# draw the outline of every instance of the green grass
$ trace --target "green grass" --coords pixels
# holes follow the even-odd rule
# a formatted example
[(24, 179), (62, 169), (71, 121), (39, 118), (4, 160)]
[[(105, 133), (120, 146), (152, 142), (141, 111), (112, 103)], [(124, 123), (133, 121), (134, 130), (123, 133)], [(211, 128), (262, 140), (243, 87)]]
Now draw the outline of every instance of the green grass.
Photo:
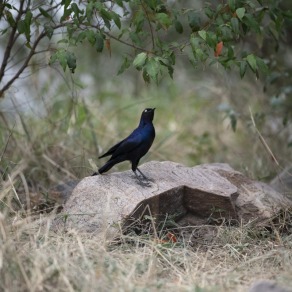
[[(63, 181), (82, 178), (91, 174), (93, 170), (87, 159), (91, 159), (99, 166), (104, 162), (97, 159), (98, 155), (114, 143), (125, 137), (137, 125), (142, 110), (149, 106), (157, 108), (154, 120), (157, 136), (151, 150), (142, 161), (157, 160), (170, 160), (190, 166), (211, 162), (226, 162), (253, 178), (264, 178), (275, 174), (277, 170), (250, 123), (248, 106), (255, 110), (261, 104), (261, 100), (246, 102), (235, 100), (232, 105), (241, 111), (236, 134), (231, 129), (230, 123), (224, 112), (217, 109), (229, 97), (232, 102), (232, 94), (224, 92), (208, 79), (193, 91), (170, 82), (162, 89), (152, 87), (141, 89), (139, 97), (120, 91), (118, 84), (116, 89), (100, 91), (98, 95), (78, 99), (62, 98), (62, 94), (57, 92), (50, 102), (43, 106), (44, 111), (37, 116), (20, 113), (14, 118), (2, 115), (0, 145), (2, 181), (0, 199), (0, 290), (9, 291), (216, 291), (245, 291), (254, 280), (263, 278), (276, 280), (283, 285), (292, 286), (291, 268), (292, 258), (291, 232), (282, 232), (279, 226), (266, 231), (248, 224), (237, 227), (221, 226), (213, 227), (216, 235), (211, 241), (202, 240), (206, 227), (193, 227), (186, 232), (178, 231), (176, 245), (151, 236), (139, 236), (123, 235), (120, 244), (109, 243), (103, 235), (84, 234), (76, 231), (66, 233), (50, 231), (53, 215), (40, 206), (48, 201), (49, 188)], [(259, 128), (273, 152), (282, 163), (291, 154), (284, 146), (285, 135), (277, 137), (264, 124)], [(126, 163), (115, 167), (113, 171), (126, 169), (130, 166)], [(259, 93), (255, 88), (249, 87), (248, 95)], [(29, 202), (31, 209), (25, 209)]]

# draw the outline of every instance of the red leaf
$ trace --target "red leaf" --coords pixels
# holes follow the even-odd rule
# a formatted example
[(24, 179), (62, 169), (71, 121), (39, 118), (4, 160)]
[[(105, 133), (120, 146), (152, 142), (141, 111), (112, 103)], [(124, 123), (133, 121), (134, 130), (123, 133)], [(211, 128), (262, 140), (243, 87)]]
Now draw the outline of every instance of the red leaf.
[(177, 241), (177, 239), (175, 235), (169, 232), (166, 234), (166, 235), (170, 242), (171, 240), (172, 243), (176, 243)]
[(217, 43), (216, 48), (214, 54), (215, 57), (219, 57), (217, 56), (221, 55), (223, 47), (223, 41), (219, 41), (221, 42)]
[(106, 47), (109, 52), (111, 58), (111, 44), (110, 39), (106, 39), (105, 42)]

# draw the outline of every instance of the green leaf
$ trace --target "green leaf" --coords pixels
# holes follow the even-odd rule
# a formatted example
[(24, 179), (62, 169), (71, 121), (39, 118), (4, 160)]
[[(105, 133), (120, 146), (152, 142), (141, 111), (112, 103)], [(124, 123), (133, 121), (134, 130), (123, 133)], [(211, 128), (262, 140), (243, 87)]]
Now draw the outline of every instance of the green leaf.
[(54, 31), (54, 30), (51, 26), (47, 25), (45, 25), (44, 28), (46, 35), (50, 40), (53, 35)]
[(143, 53), (138, 54), (135, 58), (133, 62), (133, 65), (136, 69), (141, 70), (141, 69), (144, 65), (146, 61), (147, 57), (147, 54), (145, 52), (141, 52)]
[(249, 28), (250, 29), (256, 32), (257, 33), (261, 33), (261, 30), (259, 24), (251, 14), (245, 14), (245, 16), (243, 20), (243, 21)]
[(129, 35), (131, 39), (131, 41), (135, 44), (139, 46), (141, 45), (141, 41), (137, 33), (135, 32), (130, 32)]
[(86, 31), (82, 31), (81, 34), (80, 32), (76, 39), (76, 43), (81, 42), (81, 44), (86, 37), (87, 39), (87, 32)]
[(96, 40), (95, 33), (91, 30), (87, 30), (86, 33), (86, 37), (88, 41), (91, 45), (94, 45)]
[(173, 79), (173, 74), (174, 70), (172, 66), (167, 66), (169, 75), (170, 75), (171, 79)]
[(109, 29), (111, 29), (111, 25), (110, 22), (112, 19), (111, 13), (108, 11), (104, 9), (101, 9), (100, 12), (100, 14), (103, 20), (104, 20), (105, 26)]
[(72, 52), (68, 52), (67, 50), (66, 54), (66, 58), (68, 67), (72, 73), (74, 73), (76, 68), (76, 57), (74, 53)]
[(4, 6), (8, 8), (8, 9), (12, 9), (17, 10), (16, 8), (8, 3), (5, 3), (4, 1), (3, 6)]
[(66, 50), (62, 49), (60, 49), (51, 56), (50, 59), (49, 63), (50, 65), (58, 61), (61, 66), (62, 67), (64, 72), (66, 71), (67, 65), (68, 67), (73, 74), (76, 68), (76, 59), (75, 54)]
[(119, 29), (121, 29), (121, 23), (120, 16), (116, 13), (115, 12), (111, 12), (111, 15), (114, 22)]
[(243, 78), (246, 72), (247, 66), (247, 62), (244, 60), (240, 62), (240, 77)]
[(161, 65), (162, 65), (168, 69), (168, 72), (171, 78), (173, 79), (173, 74), (174, 70), (172, 65), (176, 64), (175, 63), (175, 59), (172, 59), (175, 57), (174, 54), (169, 54), (171, 55), (164, 57), (166, 58), (158, 57), (154, 58), (159, 61)]
[(64, 9), (65, 9), (70, 5), (71, 1), (72, 0), (62, 0), (61, 5), (64, 5)]
[(220, 28), (220, 32), (222, 36), (222, 41), (227, 42), (233, 40), (233, 35), (231, 30), (230, 27), (226, 26), (221, 26)]
[(89, 2), (86, 6), (86, 10), (85, 14), (87, 18), (88, 22), (90, 22), (92, 18), (93, 14), (93, 11), (95, 7), (94, 8), (94, 4), (93, 2)]
[(76, 3), (72, 3), (71, 6), (72, 11), (77, 15), (78, 18), (79, 14), (84, 14), (84, 10), (80, 9)]
[(87, 120), (88, 116), (88, 111), (85, 105), (81, 104), (79, 104), (76, 108), (77, 113), (76, 118), (77, 118), (76, 121), (76, 125), (79, 126), (80, 126)]
[(39, 10), (42, 15), (47, 18), (52, 19), (52, 17), (47, 11), (40, 7)]
[(191, 34), (190, 42), (192, 50), (195, 50), (197, 46), (198, 48), (199, 44), (200, 46), (201, 38), (195, 37), (192, 35)]
[(160, 66), (161, 68), (160, 62), (154, 58), (149, 58), (145, 66), (145, 70), (146, 70), (149, 76), (152, 80), (157, 81), (158, 79), (158, 75), (160, 71)]
[(70, 41), (67, 39), (62, 39), (57, 42), (58, 44), (61, 43), (67, 43)]
[(244, 17), (246, 9), (244, 7), (236, 9), (236, 14), (239, 19), (242, 20), (243, 16)]
[(204, 30), (200, 30), (202, 31), (198, 31), (199, 36), (206, 41), (206, 31)]
[(148, 5), (148, 7), (155, 11), (157, 5), (158, 5), (157, 1), (158, 3), (158, 0), (147, 0), (149, 1), (145, 1), (146, 5)]
[(62, 67), (64, 72), (66, 71), (67, 63), (67, 59), (65, 54), (59, 54), (58, 59), (59, 62)]
[(31, 11), (28, 11), (26, 14), (24, 19), (19, 21), (17, 25), (18, 32), (21, 34), (23, 34), (24, 33), (28, 42), (30, 42), (30, 27), (32, 18), (32, 14)]
[(176, 31), (181, 34), (183, 33), (183, 27), (180, 21), (176, 20), (175, 21), (174, 23)]
[(71, 8), (67, 8), (65, 9), (64, 10), (62, 17), (61, 15), (60, 21), (63, 22), (63, 21), (67, 21), (72, 12), (72, 9)]
[(175, 53), (172, 51), (168, 57), (170, 61), (171, 66), (172, 65), (175, 65), (176, 59)]
[(122, 64), (117, 74), (118, 75), (122, 74), (124, 71), (130, 67), (131, 63), (127, 57), (124, 57), (123, 63)]
[(4, 29), (0, 29), (0, 34), (3, 35), (8, 31), (8, 27)]
[(55, 62), (57, 59), (57, 53), (55, 53), (50, 56), (49, 65), (52, 65), (54, 62), (55, 64)]
[(235, 11), (235, 0), (228, 0), (228, 4), (231, 10), (231, 11)]
[(239, 29), (239, 22), (237, 18), (233, 17), (232, 19), (231, 17), (231, 27), (233, 31), (235, 34), (239, 34), (240, 30)]
[(96, 35), (95, 33), (95, 48), (97, 52), (102, 52), (104, 47), (104, 38), (102, 34), (101, 33), (97, 33)]
[(123, 7), (123, 1), (121, 0), (116, 0), (117, 5), (121, 7), (122, 9)]
[(11, 27), (15, 27), (16, 23), (13, 17), (11, 12), (7, 10), (5, 10), (5, 14), (8, 22)]
[(232, 47), (230, 46), (229, 45), (228, 50), (227, 57), (230, 59), (234, 59), (235, 58), (234, 55), (234, 51)]
[(150, 77), (145, 68), (143, 71), (143, 78), (146, 83), (149, 83), (150, 81)]
[(169, 17), (166, 13), (157, 13), (156, 15), (156, 19), (164, 28), (168, 28), (172, 23), (171, 19)]
[(136, 33), (142, 31), (144, 24), (145, 20), (145, 16), (143, 12), (139, 10), (139, 11), (134, 14), (134, 17), (132, 23), (134, 27), (136, 27), (135, 31)]
[(112, 14), (108, 11), (105, 9), (101, 9), (100, 13), (102, 18), (107, 20), (110, 21), (112, 20)]
[(49, 63), (50, 65), (56, 62), (56, 61), (60, 61), (59, 62), (62, 67), (64, 71), (65, 72), (67, 65), (66, 51), (63, 49), (62, 49), (58, 51), (51, 56), (50, 59)]
[(26, 29), (26, 25), (24, 20), (20, 20), (17, 25), (17, 29), (20, 34), (23, 34), (24, 33)]
[(209, 47), (213, 48), (217, 45), (218, 41), (217, 35), (213, 32), (208, 32), (206, 36), (206, 43), (207, 43)]
[(205, 13), (208, 18), (212, 19), (215, 13), (214, 10), (213, 11), (210, 7), (206, 7), (204, 10)]
[(229, 112), (229, 117), (231, 125), (232, 130), (235, 132), (236, 130), (237, 122), (237, 118), (234, 112), (232, 111)]
[(25, 34), (28, 41), (29, 43), (30, 39), (30, 29), (32, 17), (33, 16), (31, 11), (30, 10), (26, 13), (25, 18), (24, 20), (26, 25)]
[(193, 32), (199, 31), (201, 26), (201, 21), (200, 14), (197, 12), (193, 12), (193, 11), (189, 13), (188, 14), (188, 21), (189, 25)]
[(261, 58), (257, 57), (256, 56), (256, 61), (258, 68), (263, 74), (267, 74), (269, 73), (269, 69), (267, 65)]
[(251, 54), (247, 56), (246, 59), (249, 65), (253, 72), (256, 72), (258, 67), (257, 64), (255, 56), (252, 54)]
[(206, 59), (208, 58), (208, 55), (204, 53), (204, 51), (202, 49), (198, 48), (196, 48), (193, 52), (194, 57), (198, 60), (203, 62), (207, 60)]

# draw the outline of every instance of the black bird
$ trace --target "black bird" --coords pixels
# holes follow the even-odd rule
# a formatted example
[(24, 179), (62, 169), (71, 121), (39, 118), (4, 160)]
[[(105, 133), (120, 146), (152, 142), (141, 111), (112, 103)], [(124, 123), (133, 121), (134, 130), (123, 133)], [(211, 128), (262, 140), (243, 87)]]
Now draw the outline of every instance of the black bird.
[[(136, 172), (137, 169), (146, 180), (148, 178), (139, 170), (138, 165), (141, 158), (147, 153), (151, 146), (154, 140), (155, 136), (155, 129), (152, 122), (154, 117), (154, 112), (155, 108), (146, 108), (142, 113), (139, 125), (129, 136), (112, 147), (104, 154), (98, 158), (102, 158), (111, 155), (111, 158), (107, 161), (105, 165), (98, 170), (99, 174), (106, 172), (111, 169), (115, 165), (124, 161), (130, 161), (132, 165), (132, 169), (137, 178), (140, 179)], [(92, 174), (96, 175), (97, 173)]]

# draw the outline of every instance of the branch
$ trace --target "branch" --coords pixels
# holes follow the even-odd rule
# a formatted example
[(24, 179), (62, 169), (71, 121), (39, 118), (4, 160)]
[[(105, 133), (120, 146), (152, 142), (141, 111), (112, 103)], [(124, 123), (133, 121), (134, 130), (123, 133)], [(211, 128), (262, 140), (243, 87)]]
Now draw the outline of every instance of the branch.
[(281, 166), (280, 165), (278, 161), (274, 155), (272, 151), (261, 134), (256, 125), (252, 112), (251, 108), (249, 107), (250, 114), (252, 122), (253, 125), (258, 135), (259, 139), (270, 156), (277, 166)]
[[(28, 65), (28, 64), (31, 59), (36, 53), (36, 49), (39, 43), (46, 35), (46, 34), (45, 30), (43, 30), (35, 41), (32, 47), (31, 48), (30, 52), (26, 58), (22, 66), (21, 67), (13, 77), (1, 88), (0, 93), (0, 98), (3, 98), (4, 96), (4, 92), (12, 85), (15, 80), (19, 78), (19, 77), (23, 72)], [(64, 26), (64, 24), (60, 24), (52, 28), (55, 30), (63, 26)]]
[[(56, 9), (57, 8), (62, 4), (60, 3), (59, 3), (54, 6), (49, 7), (51, 8), (46, 9), (46, 12), (49, 12)], [(40, 13), (36, 15), (35, 18), (36, 19), (38, 19), (41, 15), (42, 17), (42, 13)], [(52, 17), (52, 22), (53, 20), (53, 15)], [(38, 8), (37, 6), (36, 8)]]
[[(20, 20), (23, 13), (23, 8), (25, 0), (21, 0), (20, 3), (19, 10), (17, 16), (15, 20), (15, 24), (12, 28), (4, 54), (3, 61), (2, 59), (2, 64), (0, 70), (0, 82), (1, 82), (4, 75), (5, 69), (7, 65), (12, 49), (13, 46), (15, 42), (15, 34), (17, 30), (17, 25)], [(0, 98), (2, 95), (2, 91), (0, 91)]]
[(151, 35), (152, 44), (152, 48), (154, 51), (155, 47), (154, 36), (152, 27), (149, 16), (146, 9), (143, 4), (142, 1), (143, 0), (140, 0), (143, 11), (144, 10), (149, 26)]
[(146, 49), (136, 46), (133, 44), (127, 42), (119, 38), (114, 36), (109, 33), (104, 31), (103, 33), (109, 37), (123, 44), (133, 48), (140, 51), (145, 52), (148, 54), (150, 54), (157, 55), (152, 51), (150, 51)]

